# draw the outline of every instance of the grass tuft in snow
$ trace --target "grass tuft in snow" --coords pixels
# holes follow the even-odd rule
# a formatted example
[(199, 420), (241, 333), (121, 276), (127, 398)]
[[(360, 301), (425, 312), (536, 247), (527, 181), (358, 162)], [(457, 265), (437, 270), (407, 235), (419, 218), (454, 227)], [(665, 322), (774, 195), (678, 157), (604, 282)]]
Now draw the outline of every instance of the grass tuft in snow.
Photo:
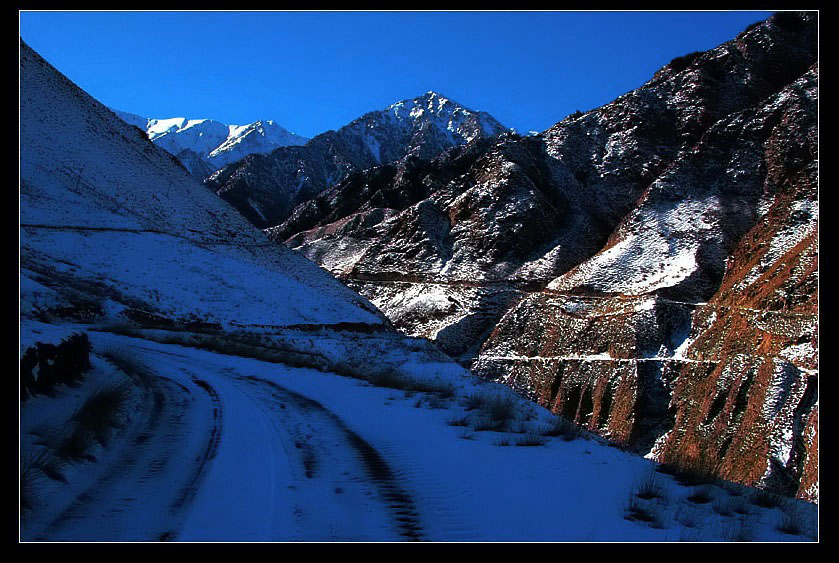
[(634, 493), (638, 498), (645, 500), (659, 499), (666, 500), (667, 496), (666, 490), (660, 482), (652, 470), (636, 481), (633, 487)]
[(713, 463), (708, 456), (702, 455), (697, 458), (688, 458), (660, 464), (656, 469), (660, 473), (671, 475), (676, 479), (678, 483), (684, 486), (696, 486), (709, 484), (716, 481), (715, 473)]
[(130, 396), (130, 385), (124, 382), (103, 385), (92, 393), (82, 404), (72, 416), (72, 420), (76, 422), (81, 427), (86, 429), (93, 435), (94, 439), (104, 447), (108, 445), (112, 431), (121, 426), (120, 417), (124, 407)]
[(548, 439), (538, 434), (534, 433), (528, 433), (516, 440), (515, 446), (534, 446), (536, 447), (543, 446), (548, 443)]
[(485, 392), (480, 392), (469, 395), (464, 398), (463, 406), (469, 411), (481, 409), (486, 403), (489, 399), (489, 393)]
[(455, 386), (451, 383), (447, 383), (443, 384), (435, 385), (435, 389), (433, 392), (437, 393), (441, 399), (451, 399), (455, 397), (456, 393)]
[(468, 416), (454, 416), (447, 419), (447, 424), (450, 426), (464, 427), (468, 426)]
[(645, 501), (638, 498), (634, 491), (630, 491), (625, 509), (625, 519), (631, 521), (636, 521), (651, 524), (662, 522), (661, 509), (656, 503)]
[(663, 529), (669, 526), (669, 517), (666, 508), (669, 504), (670, 500), (665, 488), (658, 480), (653, 470), (634, 480), (628, 493), (628, 499), (624, 508), (626, 520), (643, 522), (656, 529)]
[(440, 410), (448, 408), (448, 403), (443, 399), (437, 396), (431, 396), (426, 399), (426, 403), (428, 407), (432, 409), (440, 409)]
[(701, 509), (692, 505), (681, 505), (676, 512), (675, 518), (684, 528), (693, 529), (698, 529), (702, 528), (706, 518), (706, 513)]
[(416, 389), (413, 381), (401, 374), (400, 374), (393, 370), (383, 370), (381, 371), (372, 373), (365, 378), (374, 386), (403, 390), (408, 389)]
[(485, 406), (485, 410), (493, 420), (503, 424), (510, 421), (515, 417), (516, 409), (515, 403), (511, 397), (507, 396), (503, 397), (496, 394)]
[(761, 489), (759, 489), (750, 494), (750, 502), (756, 506), (763, 508), (770, 509), (780, 507), (783, 502), (783, 497), (775, 493)]
[(693, 491), (686, 499), (686, 500), (695, 504), (706, 504), (712, 502), (714, 499), (713, 493), (713, 489), (710, 485), (705, 485)]
[(472, 426), (473, 430), (478, 432), (485, 431), (499, 431), (503, 429), (503, 423), (493, 420), (488, 416), (478, 416), (474, 418)]
[(492, 441), (492, 444), (496, 446), (502, 447), (506, 447), (510, 445), (510, 441), (509, 438), (503, 437), (498, 437)]
[(492, 430), (498, 431), (510, 426), (515, 419), (516, 413), (516, 404), (513, 398), (509, 395), (485, 391), (481, 391), (465, 397), (463, 403), (464, 408), (468, 411), (478, 410), (474, 418), (473, 427), (476, 431)]
[(671, 519), (667, 511), (662, 510), (658, 510), (653, 512), (655, 517), (653, 521), (649, 523), (649, 526), (654, 529), (666, 529), (670, 527), (671, 523)]
[(556, 416), (549, 427), (545, 428), (541, 433), (543, 436), (554, 437), (560, 437), (565, 441), (573, 441), (582, 436), (581, 429), (574, 423), (560, 416)]

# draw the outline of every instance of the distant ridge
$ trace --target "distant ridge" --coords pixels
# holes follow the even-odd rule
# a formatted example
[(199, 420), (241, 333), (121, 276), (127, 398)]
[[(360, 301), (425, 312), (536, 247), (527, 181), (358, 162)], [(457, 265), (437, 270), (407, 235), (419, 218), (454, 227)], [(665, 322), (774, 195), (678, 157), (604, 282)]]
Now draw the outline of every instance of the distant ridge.
[(121, 119), (145, 131), (152, 141), (177, 157), (192, 174), (202, 180), (217, 170), (250, 154), (266, 154), (279, 147), (305, 144), (310, 139), (290, 132), (271, 120), (261, 120), (243, 125), (229, 125), (210, 119), (190, 119), (179, 117), (163, 119), (147, 118), (134, 114), (112, 109)]

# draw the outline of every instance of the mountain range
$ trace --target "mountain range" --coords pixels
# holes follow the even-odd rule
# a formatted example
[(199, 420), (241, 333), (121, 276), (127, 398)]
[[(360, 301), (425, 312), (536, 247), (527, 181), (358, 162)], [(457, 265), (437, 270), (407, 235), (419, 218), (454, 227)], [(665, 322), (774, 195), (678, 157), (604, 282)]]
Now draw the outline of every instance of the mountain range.
[(271, 120), (261, 120), (243, 125), (229, 125), (210, 119), (189, 119), (181, 117), (163, 119), (142, 117), (138, 115), (116, 110), (111, 110), (121, 119), (145, 131), (152, 141), (174, 155), (193, 175), (202, 180), (226, 165), (239, 160), (250, 154), (265, 154), (281, 146), (304, 145), (309, 139), (290, 132)]
[(256, 226), (263, 228), (276, 226), (285, 220), (296, 205), (311, 198), (324, 189), (340, 181), (352, 172), (396, 161), (409, 156), (422, 159), (433, 157), (445, 149), (497, 135), (507, 130), (487, 113), (470, 110), (430, 90), (418, 98), (398, 102), (382, 110), (368, 113), (337, 130), (319, 134), (301, 147), (283, 147), (265, 155), (251, 155), (212, 174), (204, 183), (230, 203)]
[[(87, 94), (22, 41), (20, 47), (20, 470), (22, 541), (794, 541), (818, 539), (818, 67), (818, 13), (781, 11), (714, 49), (675, 58), (640, 87), (599, 108), (570, 115), (541, 133), (522, 135), (432, 90), (306, 140), (266, 120), (239, 127), (204, 119), (150, 119), (109, 109)], [(70, 363), (74, 376), (54, 379)]]

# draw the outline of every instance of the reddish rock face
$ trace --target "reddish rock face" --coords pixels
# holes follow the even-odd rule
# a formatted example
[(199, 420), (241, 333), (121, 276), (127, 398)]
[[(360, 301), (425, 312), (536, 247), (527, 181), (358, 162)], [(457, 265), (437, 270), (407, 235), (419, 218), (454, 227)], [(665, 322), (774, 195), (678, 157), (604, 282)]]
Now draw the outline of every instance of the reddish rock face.
[[(691, 275), (662, 286), (656, 293), (692, 302), (693, 316), (687, 324), (650, 322), (651, 311), (672, 318), (673, 303), (665, 298), (626, 313), (617, 305), (632, 302), (625, 296), (593, 296), (583, 321), (567, 312), (570, 297), (528, 296), (505, 316), (483, 347), (475, 365), (482, 374), (499, 374), (512, 384), (531, 392), (539, 402), (605, 435), (643, 451), (651, 445), (652, 456), (661, 461), (703, 466), (726, 479), (817, 500), (817, 440), (818, 272), (816, 136), (815, 113), (817, 68), (813, 66), (799, 79), (761, 105), (716, 123), (703, 137), (696, 151), (672, 163), (669, 182), (690, 186), (699, 182), (695, 170), (707, 170), (719, 146), (729, 145), (725, 161), (729, 167), (743, 146), (758, 150), (763, 171), (761, 189), (753, 194), (740, 189), (726, 203), (724, 191), (736, 186), (736, 170), (715, 195), (722, 204), (704, 209), (700, 221), (712, 223), (700, 244), (718, 240)], [(669, 231), (668, 241), (677, 247), (697, 235), (695, 230), (674, 233), (659, 219), (658, 230), (643, 229), (640, 218), (651, 218), (669, 186), (663, 183), (655, 187), (620, 225), (602, 251), (550, 284), (548, 288), (583, 293), (590, 288), (608, 291), (644, 287), (645, 280), (638, 274), (655, 244), (648, 240)], [(641, 261), (625, 250), (610, 262), (602, 257), (637, 237), (647, 236)], [(757, 215), (750, 229), (741, 234), (742, 222), (727, 222), (726, 215), (738, 213)], [(686, 325), (691, 327), (690, 335), (680, 346), (675, 340)], [(561, 357), (573, 354), (588, 356), (576, 361)], [(721, 279), (714, 285), (715, 269), (722, 267)], [(649, 339), (646, 347), (637, 345), (641, 334)], [(707, 303), (699, 302), (716, 285)]]
[(817, 23), (815, 13), (784, 13), (751, 28), (716, 49), (675, 59), (641, 87), (596, 110), (567, 118), (536, 137), (507, 136), (454, 149), (429, 161), (410, 159), (359, 173), (296, 209), (272, 234), (343, 278), (408, 333), (433, 339), (442, 350), (472, 366), (476, 374), (504, 381), (544, 405), (624, 445), (662, 460), (701, 464), (727, 478), (817, 500), (817, 109)]
[(648, 451), (656, 437), (670, 428), (669, 390), (662, 378), (662, 373), (674, 367), (674, 351), (688, 333), (693, 306), (652, 295), (631, 297), (574, 296), (545, 291), (526, 297), (506, 314), (486, 342), (473, 366), (473, 371), (486, 377), (502, 377), (505, 382), (547, 407), (624, 446)]
[[(673, 164), (671, 177), (680, 177), (683, 169), (703, 169), (702, 158), (720, 145), (760, 147), (765, 171), (762, 188), (750, 207), (758, 217), (751, 228), (737, 238), (738, 226), (719, 221), (708, 233), (738, 242), (725, 252), (724, 273), (708, 303), (695, 303), (690, 336), (675, 354), (670, 354), (664, 336), (678, 334), (678, 321), (656, 331), (660, 324), (638, 324), (650, 312), (613, 313), (618, 297), (595, 297), (599, 304), (583, 325), (560, 307), (545, 306), (543, 297), (528, 297), (508, 313), (485, 344), (476, 364), (484, 373), (501, 372), (511, 383), (531, 390), (540, 402), (598, 431), (644, 451), (655, 433), (671, 426), (653, 445), (651, 454), (660, 461), (701, 465), (727, 479), (817, 500), (817, 350), (817, 272), (818, 268), (815, 94), (816, 66), (756, 110), (749, 110), (712, 127), (699, 145), (696, 164), (688, 157)], [(596, 270), (596, 260), (634, 235), (632, 215), (628, 216), (605, 249), (549, 286), (568, 291), (582, 287), (625, 288), (634, 271)], [(708, 276), (666, 286), (658, 294), (700, 300), (709, 287)], [(537, 333), (527, 335), (530, 349), (519, 354), (515, 334), (534, 327), (526, 308), (542, 311)], [(646, 357), (658, 341), (652, 337), (646, 351), (637, 346), (638, 334), (659, 336), (663, 352), (659, 362)], [(589, 355), (585, 362), (558, 360), (546, 367), (546, 360), (574, 352)], [(667, 410), (654, 400), (665, 388), (670, 398)], [(647, 195), (634, 217), (651, 216), (644, 213), (653, 198)], [(522, 359), (511, 363), (498, 350), (517, 352)], [(741, 192), (731, 206), (738, 210), (750, 197)], [(725, 216), (725, 205), (703, 212), (703, 220), (711, 212)], [(595, 358), (609, 342), (609, 360)], [(734, 139), (713, 139), (723, 131), (735, 133)], [(662, 312), (668, 300), (659, 300), (652, 309)], [(676, 243), (695, 234), (678, 232)], [(566, 397), (578, 398), (582, 392), (580, 403), (568, 405)], [(604, 401), (612, 412), (604, 414)]]
[(816, 203), (815, 152), (790, 163), (774, 151), (785, 143), (775, 138), (768, 139), (767, 162), (772, 162), (766, 182), (775, 181), (778, 190), (764, 219), (746, 234), (729, 258), (727, 272), (717, 293), (708, 303), (697, 310), (687, 356), (714, 366), (710, 373), (694, 374), (696, 364), (683, 366), (674, 381), (672, 406), (677, 410), (675, 428), (662, 437), (653, 450), (660, 460), (674, 460), (693, 451), (706, 451), (715, 471), (726, 478), (749, 484), (759, 484), (813, 501), (817, 500), (818, 340), (818, 266), (817, 215), (807, 211)]

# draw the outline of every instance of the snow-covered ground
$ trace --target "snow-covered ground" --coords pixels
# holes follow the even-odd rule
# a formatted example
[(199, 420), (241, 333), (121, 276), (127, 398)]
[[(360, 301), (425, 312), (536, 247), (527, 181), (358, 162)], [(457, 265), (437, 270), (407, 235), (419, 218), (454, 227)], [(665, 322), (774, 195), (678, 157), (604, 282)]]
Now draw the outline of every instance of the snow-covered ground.
[(240, 324), (272, 324), (355, 322), (381, 324), (382, 318), (369, 304), (301, 256), (275, 244), (178, 165), (172, 157), (126, 123), (114, 119), (111, 112), (58, 73), (29, 48), (22, 49), (21, 98), (21, 306), (23, 314), (38, 315), (53, 307), (95, 302), (105, 315), (116, 316), (127, 309), (138, 309), (182, 321), (190, 319), (226, 325), (237, 319)]
[[(654, 472), (652, 462), (592, 439), (544, 437), (541, 446), (517, 446), (518, 442), (550, 426), (552, 414), (518, 397), (504, 386), (480, 382), (453, 366), (406, 358), (400, 370), (420, 380), (450, 381), (455, 391), (451, 398), (374, 386), (360, 379), (106, 333), (90, 331), (96, 354), (116, 349), (145, 365), (154, 376), (151, 391), (167, 392), (154, 439), (137, 442), (150, 414), (141, 408), (131, 412), (126, 428), (96, 463), (79, 462), (65, 484), (48, 480), (33, 526), (23, 529), (23, 540), (328, 541), (724, 541), (742, 538), (760, 541), (809, 541), (808, 536), (784, 534), (776, 529), (789, 513), (796, 512), (813, 527), (816, 506), (788, 499), (782, 508), (764, 509), (750, 503), (747, 488), (708, 486), (711, 502), (697, 503), (686, 499), (703, 487), (681, 487), (672, 477)], [(467, 396), (483, 392), (510, 398), (516, 404), (512, 431), (480, 431), (450, 424), (467, 415)], [(54, 326), (31, 322), (24, 327), (24, 340), (56, 339)], [(647, 508), (657, 519), (651, 523), (626, 519), (630, 500)], [(645, 500), (636, 496), (645, 477), (654, 479), (663, 497)], [(86, 327), (61, 328), (63, 335)], [(751, 513), (742, 516), (734, 511), (741, 506)], [(31, 426), (24, 415), (22, 433)]]

